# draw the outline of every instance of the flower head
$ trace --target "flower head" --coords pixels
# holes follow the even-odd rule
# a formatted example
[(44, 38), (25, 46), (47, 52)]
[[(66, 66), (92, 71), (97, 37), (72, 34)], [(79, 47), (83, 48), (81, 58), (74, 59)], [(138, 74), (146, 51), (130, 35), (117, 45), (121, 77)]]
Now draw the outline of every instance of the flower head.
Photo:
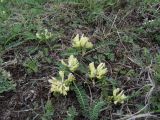
[(62, 60), (61, 59), (61, 63), (65, 66), (69, 68), (69, 70), (73, 72), (76, 71), (79, 66), (79, 62), (78, 62), (77, 58), (75, 58), (72, 54), (68, 59), (68, 64), (67, 64)]
[(48, 31), (48, 29), (45, 29), (45, 30), (37, 32), (36, 35), (37, 38), (42, 41), (44, 40), (48, 40), (49, 39), (53, 36), (51, 32)]
[(48, 80), (51, 84), (51, 88), (50, 91), (55, 93), (59, 93), (63, 95), (67, 95), (68, 90), (69, 92), (69, 87), (70, 83), (74, 81), (75, 79), (73, 75), (72, 74), (72, 73), (69, 74), (67, 79), (65, 81), (64, 71), (59, 71), (59, 75), (61, 79), (59, 80), (53, 77), (52, 78)]
[(93, 47), (93, 45), (90, 41), (89, 43), (89, 38), (88, 37), (84, 37), (84, 35), (83, 35), (80, 37), (78, 33), (72, 41), (72, 46), (76, 48), (84, 48), (89, 49)]
[(65, 81), (66, 86), (67, 85), (70, 85), (74, 80), (75, 82), (75, 78), (73, 74), (71, 73), (69, 73), (68, 77)]
[(69, 86), (66, 86), (63, 82), (58, 80), (53, 77), (51, 77), (53, 78), (48, 81), (51, 83), (51, 90), (50, 88), (51, 92), (59, 93), (65, 95), (67, 95), (67, 93), (69, 90)]
[(114, 104), (121, 103), (121, 104), (124, 103), (125, 99), (126, 101), (127, 96), (125, 94), (124, 96), (124, 91), (122, 90), (121, 92), (119, 88), (117, 88), (113, 90), (113, 94), (112, 99), (113, 97)]
[(95, 62), (93, 62), (89, 64), (89, 68), (90, 72), (89, 77), (92, 78), (96, 77), (96, 69), (94, 63)]
[(79, 40), (79, 35), (78, 33), (72, 41), (72, 43), (73, 47), (78, 48), (82, 47), (81, 46), (80, 39)]
[(103, 77), (107, 72), (107, 68), (105, 68), (105, 63), (100, 63), (96, 69), (93, 61), (92, 63), (89, 64), (89, 71), (90, 69), (89, 77), (91, 78), (95, 78), (96, 77), (98, 79), (102, 79)]
[(97, 68), (97, 78), (100, 79), (107, 73), (107, 68), (105, 68), (105, 63), (100, 63)]

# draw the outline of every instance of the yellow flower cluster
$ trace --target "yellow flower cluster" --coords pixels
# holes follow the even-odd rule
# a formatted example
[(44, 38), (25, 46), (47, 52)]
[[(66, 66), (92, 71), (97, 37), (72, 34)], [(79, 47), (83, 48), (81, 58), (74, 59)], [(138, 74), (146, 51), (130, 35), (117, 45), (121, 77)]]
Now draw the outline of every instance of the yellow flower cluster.
[(89, 43), (89, 38), (88, 37), (84, 37), (84, 35), (83, 35), (80, 37), (78, 33), (72, 41), (72, 46), (76, 48), (89, 49), (93, 47), (93, 45), (90, 41)]
[(93, 61), (92, 63), (89, 64), (89, 71), (90, 69), (89, 77), (91, 78), (95, 78), (96, 77), (98, 79), (102, 79), (103, 77), (107, 72), (107, 68), (105, 67), (105, 63), (100, 63), (97, 67), (96, 69)]
[(113, 97), (114, 104), (120, 103), (123, 104), (127, 97), (128, 96), (124, 95), (124, 91), (122, 91), (124, 90), (120, 91), (120, 88), (117, 88), (113, 90), (113, 94), (112, 99)]
[(51, 38), (53, 36), (51, 32), (48, 31), (48, 29), (43, 30), (45, 31), (38, 32), (36, 33), (36, 37), (41, 40), (47, 40)]
[[(57, 80), (56, 78), (52, 77), (52, 79), (48, 81), (52, 84), (51, 87), (51, 91), (53, 92), (57, 92), (64, 95), (67, 95), (67, 93), (69, 90), (69, 86), (71, 82), (73, 82), (74, 79), (75, 81), (74, 75), (73, 77), (72, 73), (69, 74), (67, 79), (65, 81), (64, 78), (64, 72), (62, 71), (60, 71), (59, 74), (61, 78), (61, 80)], [(92, 63), (89, 64), (89, 71), (90, 69), (89, 77), (92, 78), (102, 79), (103, 77), (107, 72), (107, 68), (105, 67), (105, 63), (100, 63), (97, 67), (96, 69), (93, 61)], [(73, 47), (80, 48), (86, 48), (84, 49), (88, 48), (92, 48), (93, 46), (93, 45), (90, 41), (89, 43), (89, 39), (88, 37), (84, 37), (84, 35), (83, 35), (80, 37), (78, 33), (74, 39), (73, 39), (72, 43)], [(72, 72), (75, 72), (79, 66), (79, 63), (76, 57), (73, 56), (75, 55), (70, 55), (68, 59), (67, 63), (63, 60), (61, 60), (61, 64), (65, 66)]]
[[(67, 95), (67, 93), (70, 89), (70, 85), (75, 79), (75, 78), (72, 73), (69, 73), (67, 77), (67, 79), (65, 79), (64, 71), (59, 71), (60, 80), (53, 77), (48, 81), (51, 83), (51, 92), (63, 94), (61, 95)], [(105, 63), (100, 63), (96, 69), (94, 62), (93, 62), (89, 64), (89, 76), (92, 80), (92, 78), (102, 79), (108, 71), (105, 65)], [(86, 48), (92, 48), (93, 46), (94, 45), (90, 42), (88, 37), (84, 37), (82, 34), (81, 38), (78, 33), (74, 39), (73, 39), (72, 43), (73, 47), (78, 48), (82, 48), (80, 49)], [(73, 56), (75, 55), (70, 55), (66, 63), (64, 60), (61, 60), (61, 64), (67, 67), (71, 72), (75, 72), (78, 68), (80, 64), (76, 57)], [(113, 100), (114, 104), (121, 103), (122, 105), (127, 98), (126, 94), (125, 96), (123, 89), (122, 91), (118, 88), (117, 88), (113, 90), (113, 96), (110, 96), (111, 100)], [(48, 34), (48, 31), (45, 31), (45, 34)], [(40, 38), (40, 37), (37, 33), (37, 37)], [(49, 32), (49, 36), (51, 36), (50, 34)]]
[(59, 75), (61, 79), (62, 80), (59, 80), (53, 77), (50, 79), (49, 80), (50, 84), (51, 82), (51, 90), (50, 88), (51, 92), (63, 94), (61, 95), (67, 95), (68, 90), (69, 92), (69, 87), (70, 83), (74, 81), (75, 79), (75, 78), (72, 73), (69, 74), (67, 79), (65, 81), (64, 76), (65, 78), (64, 73), (64, 71), (59, 71)]
[(72, 72), (76, 71), (79, 66), (79, 62), (78, 62), (77, 58), (75, 58), (72, 54), (68, 59), (68, 64), (65, 63), (64, 60), (61, 60), (61, 62), (64, 66), (68, 67), (71, 72)]

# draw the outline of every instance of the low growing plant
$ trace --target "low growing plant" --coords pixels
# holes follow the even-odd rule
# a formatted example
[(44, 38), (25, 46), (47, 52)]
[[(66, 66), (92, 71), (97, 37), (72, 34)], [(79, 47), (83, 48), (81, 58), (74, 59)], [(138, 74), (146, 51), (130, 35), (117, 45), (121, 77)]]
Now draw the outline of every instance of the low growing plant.
[(5, 70), (1, 68), (0, 69), (0, 94), (4, 92), (9, 92), (7, 91), (15, 90), (16, 84), (11, 80), (11, 76), (10, 73)]
[(45, 42), (52, 38), (52, 36), (53, 36), (51, 32), (48, 31), (48, 29), (43, 29), (45, 30), (38, 31), (36, 34), (37, 39), (41, 42)]
[(102, 79), (107, 72), (107, 68), (105, 67), (105, 63), (100, 63), (97, 67), (96, 69), (93, 61), (92, 63), (89, 64), (89, 71), (90, 69), (89, 76), (92, 80), (93, 78)]
[(64, 60), (61, 60), (62, 65), (66, 66), (71, 72), (72, 72), (76, 71), (79, 66), (79, 61), (78, 63), (77, 57), (76, 59), (73, 55), (69, 55), (71, 56), (68, 58), (68, 64), (65, 63)]
[(122, 91), (124, 90), (120, 91), (120, 88), (117, 88), (113, 90), (113, 96), (110, 98), (113, 100), (114, 104), (118, 104), (119, 103), (123, 104), (124, 102), (127, 98), (127, 97), (128, 96), (124, 95), (124, 91)]
[(60, 79), (57, 79), (53, 77), (50, 79), (49, 80), (50, 84), (51, 82), (51, 87), (50, 91), (55, 93), (59, 93), (63, 95), (67, 95), (67, 92), (70, 90), (69, 86), (75, 79), (75, 78), (72, 74), (72, 73), (69, 74), (67, 79), (65, 79), (65, 76), (64, 71), (59, 71), (59, 73)]
[(83, 34), (80, 38), (80, 36), (78, 33), (75, 37), (74, 39), (73, 37), (72, 44), (73, 49), (74, 48), (78, 48), (76, 49), (81, 50), (82, 54), (83, 56), (88, 48), (89, 49), (93, 48), (93, 44), (90, 42), (88, 37), (85, 37)]
[(26, 67), (28, 73), (31, 74), (29, 73), (34, 73), (38, 72), (38, 61), (34, 59), (27, 59), (24, 63), (23, 65)]
[(72, 106), (68, 108), (67, 114), (67, 118), (64, 120), (74, 120), (75, 118), (78, 114), (78, 113), (75, 107), (73, 106)]
[(54, 114), (54, 110), (53, 106), (51, 102), (51, 100), (48, 100), (45, 105), (44, 108), (44, 113), (42, 117), (42, 120), (51, 120)]
[[(54, 93), (58, 93), (63, 95), (66, 96), (69, 90), (74, 90), (75, 93), (81, 109), (81, 114), (87, 118), (91, 120), (98, 120), (98, 118), (102, 108), (106, 105), (106, 100), (104, 100), (103, 102), (103, 98), (94, 102), (90, 105), (89, 102), (89, 100), (86, 92), (84, 88), (80, 85), (77, 84), (79, 83), (73, 82), (78, 78), (76, 78), (78, 73), (79, 74), (83, 77), (83, 75), (80, 71), (76, 71), (78, 67), (82, 66), (82, 64), (74, 55), (70, 55), (68, 59), (67, 64), (62, 58), (61, 63), (61, 64), (69, 69), (69, 71), (65, 69), (62, 72), (62, 68), (60, 68), (59, 75), (59, 77), (55, 78), (56, 77), (52, 77), (49, 81), (51, 83), (51, 87), (50, 91)], [(95, 79), (104, 79), (96, 86), (100, 86), (100, 89), (104, 92), (105, 89), (102, 88), (108, 86), (105, 77), (108, 71), (107, 66), (106, 68), (105, 63), (100, 63), (96, 68), (93, 61), (89, 65), (89, 67), (85, 67), (84, 69), (88, 69), (89, 73), (85, 73), (85, 76), (88, 76), (89, 74), (89, 78), (93, 80), (94, 86), (92, 87), (95, 87)], [(87, 37), (76, 35), (76, 36), (72, 41), (73, 50), (74, 49), (81, 49), (82, 51), (82, 55), (83, 55), (86, 49), (90, 49), (94, 46), (93, 45), (90, 41), (89, 43), (89, 38)], [(112, 100), (114, 104), (119, 104), (117, 103), (123, 104), (127, 97), (128, 96), (124, 95), (124, 91), (120, 91), (120, 89), (118, 88), (113, 90), (113, 96), (106, 96), (104, 99), (109, 98)], [(69, 114), (68, 112), (68, 117), (65, 119), (70, 120), (74, 119), (77, 114), (73, 112), (74, 108), (70, 111), (71, 113)], [(83, 82), (86, 83), (87, 83), (87, 79)], [(68, 76), (64, 76), (67, 72)], [(73, 85), (75, 86), (71, 86), (71, 83), (75, 84)], [(73, 73), (68, 73), (68, 72), (72, 72)]]

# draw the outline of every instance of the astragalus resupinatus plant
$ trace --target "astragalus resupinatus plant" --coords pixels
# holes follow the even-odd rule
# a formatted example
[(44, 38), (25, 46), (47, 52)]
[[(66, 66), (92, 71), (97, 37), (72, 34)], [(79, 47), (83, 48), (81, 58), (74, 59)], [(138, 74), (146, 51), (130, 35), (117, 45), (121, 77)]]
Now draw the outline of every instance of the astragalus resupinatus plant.
[(97, 67), (96, 69), (93, 61), (92, 63), (89, 64), (89, 76), (92, 80), (92, 78), (102, 79), (105, 75), (107, 72), (107, 68), (105, 67), (105, 63), (100, 63)]
[(78, 33), (73, 39), (72, 42), (72, 47), (77, 49), (81, 50), (82, 54), (83, 55), (84, 55), (87, 49), (92, 49), (93, 47), (92, 41), (91, 43), (89, 37), (85, 37), (84, 34), (80, 36)]
[(79, 66), (79, 61), (78, 63), (77, 57), (76, 59), (73, 55), (69, 55), (71, 56), (68, 58), (68, 63), (65, 63), (64, 60), (61, 60), (61, 63), (65, 66), (72, 72), (76, 71), (77, 70)]
[(59, 93), (63, 95), (67, 95), (67, 93), (69, 90), (70, 89), (69, 86), (75, 79), (75, 78), (72, 74), (72, 73), (69, 74), (67, 79), (65, 79), (65, 76), (64, 71), (59, 71), (59, 73), (60, 79), (58, 79), (54, 77), (53, 77), (50, 79), (49, 80), (50, 84), (51, 82), (51, 87), (50, 91), (55, 93)]
[(50, 39), (52, 38), (53, 34), (52, 33), (47, 30), (49, 29), (43, 29), (45, 30), (38, 31), (36, 34), (36, 38), (39, 39), (40, 42), (45, 42)]
[(120, 88), (117, 88), (113, 90), (113, 96), (111, 97), (113, 100), (114, 104), (119, 104), (117, 103), (123, 104), (124, 102), (127, 98), (127, 96), (125, 95), (123, 90), (120, 90)]
[[(61, 69), (61, 66), (59, 72), (59, 77), (55, 78), (56, 77), (52, 77), (49, 81), (51, 83), (51, 87), (50, 91), (54, 93), (58, 93), (63, 95), (66, 96), (69, 90), (74, 90), (74, 91), (76, 94), (77, 99), (80, 105), (83, 115), (87, 117), (92, 120), (97, 119), (101, 109), (102, 108), (104, 107), (107, 101), (105, 101), (106, 99), (95, 102), (92, 106), (92, 108), (89, 104), (89, 102), (86, 91), (85, 90), (82, 86), (78, 85), (78, 82), (81, 82), (81, 84), (86, 84), (88, 81), (88, 85), (90, 83), (88, 79), (91, 79), (94, 84), (92, 85), (97, 86), (103, 86), (104, 82), (106, 82), (108, 69), (107, 68), (104, 62), (99, 63), (96, 67), (94, 61), (90, 62), (87, 68), (87, 65), (84, 69), (84, 71), (89, 71), (87, 72), (82, 72), (81, 67), (82, 69), (83, 64), (81, 61), (80, 56), (83, 56), (84, 52), (86, 52), (87, 49), (91, 49), (93, 48), (93, 44), (89, 41), (89, 38), (84, 36), (85, 35), (80, 36), (78, 33), (72, 41), (72, 48), (76, 50), (79, 49), (83, 52), (81, 54), (78, 58), (76, 55), (71, 54), (67, 59), (68, 60), (62, 59), (59, 61), (61, 62), (60, 66), (62, 65), (63, 66)], [(119, 104), (117, 103), (123, 104), (127, 97), (123, 94), (125, 93), (118, 88), (113, 90), (113, 96), (108, 96), (113, 102), (115, 104)], [(84, 82), (80, 81), (80, 79), (84, 77), (85, 75), (86, 77)], [(96, 84), (96, 79), (98, 80)], [(67, 76), (64, 75), (66, 74)]]

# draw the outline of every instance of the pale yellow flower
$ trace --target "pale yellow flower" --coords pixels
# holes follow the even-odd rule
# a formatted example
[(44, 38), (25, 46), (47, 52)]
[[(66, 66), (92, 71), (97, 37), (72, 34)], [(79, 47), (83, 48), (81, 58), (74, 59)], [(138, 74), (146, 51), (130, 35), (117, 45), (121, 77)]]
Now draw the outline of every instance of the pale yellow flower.
[(6, 14), (6, 12), (4, 11), (2, 11), (2, 14)]
[(95, 62), (93, 62), (89, 64), (89, 68), (90, 72), (89, 77), (91, 78), (95, 78), (96, 76), (96, 69), (94, 63)]
[(88, 37), (84, 37), (84, 35), (82, 35), (80, 39), (81, 47), (88, 48), (92, 48), (93, 46), (93, 45), (90, 41), (89, 43), (89, 38)]
[(67, 85), (70, 85), (74, 80), (75, 82), (75, 78), (73, 74), (71, 73), (69, 73), (68, 77), (65, 81), (66, 86)]
[(64, 71), (59, 71), (59, 75), (61, 79), (62, 80), (59, 80), (53, 77), (52, 78), (48, 80), (51, 84), (51, 88), (50, 91), (55, 93), (59, 93), (63, 95), (67, 95), (68, 90), (69, 92), (69, 87), (70, 83), (74, 81), (75, 79), (75, 78), (72, 73), (69, 74), (67, 79), (65, 81), (64, 76), (65, 78), (64, 73)]
[(78, 48), (82, 47), (81, 46), (80, 39), (79, 40), (79, 35), (78, 33), (72, 41), (72, 43), (73, 47)]
[(107, 72), (107, 68), (105, 68), (105, 63), (100, 63), (97, 68), (97, 77), (98, 79), (102, 79), (102, 78)]
[(63, 83), (64, 80), (64, 71), (59, 71), (59, 74)]
[(51, 32), (48, 31), (48, 29), (45, 29), (44, 32), (45, 38), (48, 39), (49, 39), (53, 36)]
[(71, 81), (71, 82), (75, 80), (75, 78), (73, 74), (71, 72), (68, 76), (68, 79), (67, 80)]
[(93, 47), (93, 45), (90, 41), (89, 43), (89, 38), (88, 37), (84, 37), (84, 35), (83, 35), (80, 37), (78, 33), (72, 41), (72, 46), (76, 48), (84, 48), (85, 50), (85, 48), (89, 49)]
[(51, 92), (59, 93), (63, 95), (67, 95), (67, 93), (69, 90), (69, 86), (66, 86), (63, 82), (58, 80), (53, 77), (51, 77), (53, 78), (48, 81), (51, 83), (51, 90), (50, 88)]
[(113, 97), (114, 104), (120, 103), (123, 104), (127, 97), (128, 96), (124, 95), (124, 91), (122, 91), (124, 90), (120, 91), (120, 88), (117, 88), (113, 90), (113, 94), (112, 99)]
[(98, 79), (102, 79), (107, 72), (107, 68), (105, 67), (105, 63), (100, 63), (96, 69), (93, 61), (92, 63), (89, 64), (89, 71), (90, 69), (89, 77), (91, 78), (95, 78), (96, 77)]
[(73, 72), (76, 71), (79, 66), (79, 62), (78, 62), (77, 58), (75, 58), (72, 54), (68, 59), (68, 64), (67, 64), (62, 60), (61, 59), (61, 63), (65, 66), (69, 68), (69, 70)]
[(49, 29), (45, 29), (45, 30), (37, 32), (36, 35), (37, 38), (41, 40), (46, 40), (50, 39), (53, 35), (52, 33), (47, 30)]

